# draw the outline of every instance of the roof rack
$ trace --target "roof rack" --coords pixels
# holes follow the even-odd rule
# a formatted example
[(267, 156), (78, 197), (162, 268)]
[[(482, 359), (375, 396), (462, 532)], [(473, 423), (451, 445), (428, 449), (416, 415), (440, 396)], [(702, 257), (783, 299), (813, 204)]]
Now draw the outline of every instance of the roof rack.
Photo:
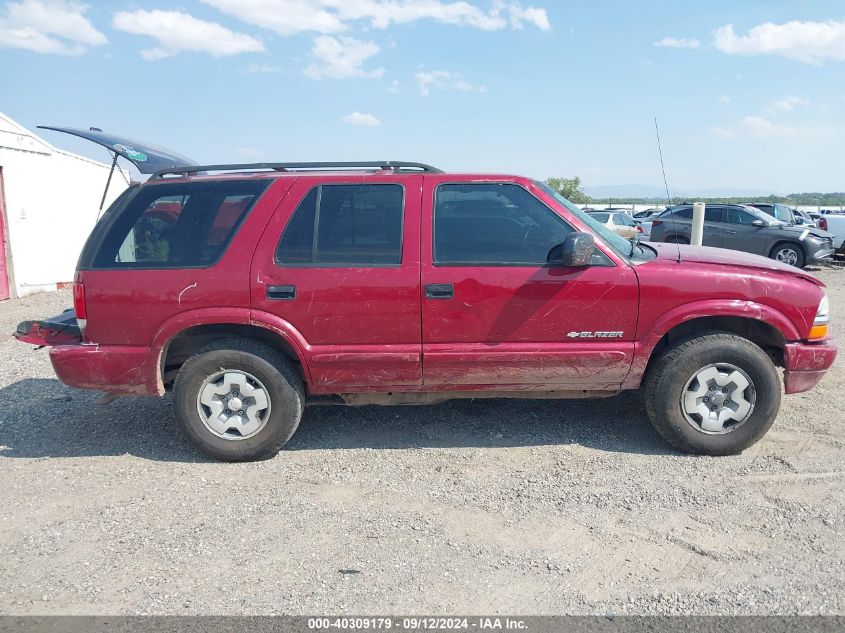
[(423, 163), (396, 161), (364, 161), (362, 162), (315, 162), (281, 163), (255, 163), (177, 166), (156, 172), (150, 179), (161, 179), (167, 176), (185, 176), (201, 172), (220, 171), (248, 171), (271, 170), (283, 172), (361, 169), (400, 171), (414, 171), (428, 173), (444, 173), (439, 169)]

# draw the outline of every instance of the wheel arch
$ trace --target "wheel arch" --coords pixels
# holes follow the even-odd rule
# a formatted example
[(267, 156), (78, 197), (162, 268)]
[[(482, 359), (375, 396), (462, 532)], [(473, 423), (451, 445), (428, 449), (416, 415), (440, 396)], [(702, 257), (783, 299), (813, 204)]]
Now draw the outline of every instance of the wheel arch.
[(638, 349), (632, 369), (625, 384), (626, 388), (638, 388), (652, 361), (666, 350), (681, 342), (699, 334), (717, 332), (735, 334), (751, 341), (763, 349), (777, 366), (784, 367), (784, 352), (787, 342), (799, 339), (801, 334), (787, 317), (772, 307), (748, 301), (730, 301), (717, 303), (709, 302), (704, 305), (694, 304), (679, 307), (665, 314), (651, 325), (643, 335), (639, 337)]
[(153, 347), (157, 354), (156, 363), (157, 380), (160, 393), (164, 393), (165, 385), (171, 383), (178, 368), (196, 351), (215, 339), (236, 337), (260, 340), (278, 351), (289, 360), (305, 384), (310, 385), (311, 377), (304, 351), (308, 346), (296, 330), (287, 322), (273, 323), (253, 319), (249, 309), (222, 310), (214, 309), (191, 314), (181, 314), (173, 321), (161, 327), (154, 338)]

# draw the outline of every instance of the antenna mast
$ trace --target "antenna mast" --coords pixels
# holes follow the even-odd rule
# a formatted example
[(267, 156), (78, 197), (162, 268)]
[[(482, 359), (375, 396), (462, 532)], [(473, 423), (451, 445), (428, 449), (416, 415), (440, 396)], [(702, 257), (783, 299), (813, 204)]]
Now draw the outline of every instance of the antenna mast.
[(661, 166), (663, 176), (667, 199), (667, 203), (670, 207), (672, 204), (668, 186), (663, 156), (657, 118), (655, 116), (654, 121), (656, 134), (658, 147)]

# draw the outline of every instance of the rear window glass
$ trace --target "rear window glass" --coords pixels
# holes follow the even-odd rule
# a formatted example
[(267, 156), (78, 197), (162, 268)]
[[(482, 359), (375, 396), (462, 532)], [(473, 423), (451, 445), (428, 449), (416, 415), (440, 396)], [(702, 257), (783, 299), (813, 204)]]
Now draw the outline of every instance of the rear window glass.
[(353, 184), (349, 185), (321, 185), (311, 190), (300, 203), (286, 227), (277, 247), (276, 262), (281, 265), (354, 267), (397, 266), (401, 264), (402, 252), (402, 229), (404, 209), (404, 189), (401, 185), (387, 184)]
[(269, 184), (269, 180), (249, 180), (245, 181), (218, 181), (173, 183), (143, 187), (122, 211), (109, 230), (94, 260), (94, 268), (143, 268), (150, 269), (209, 266), (220, 257), (254, 203)]

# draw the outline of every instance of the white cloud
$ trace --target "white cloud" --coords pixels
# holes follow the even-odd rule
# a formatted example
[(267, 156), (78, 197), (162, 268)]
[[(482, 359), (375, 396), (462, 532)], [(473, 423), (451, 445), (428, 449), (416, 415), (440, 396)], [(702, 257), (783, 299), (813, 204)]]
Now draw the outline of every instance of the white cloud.
[(342, 117), (341, 121), (347, 124), (368, 127), (377, 127), (381, 125), (381, 122), (378, 118), (371, 114), (361, 113), (357, 111)]
[(425, 97), (430, 96), (432, 89), (466, 92), (477, 91), (481, 93), (486, 92), (486, 87), (482, 86), (476, 86), (464, 80), (460, 74), (445, 70), (435, 70), (433, 71), (420, 71), (415, 75), (421, 95)]
[(728, 140), (736, 139), (738, 136), (737, 132), (731, 129), (717, 126), (712, 126), (708, 129), (715, 135), (721, 138)]
[(830, 20), (825, 22), (809, 22), (792, 21), (781, 24), (765, 23), (754, 27), (744, 36), (737, 35), (732, 25), (723, 26), (714, 32), (714, 42), (717, 48), (724, 53), (738, 55), (778, 55), (810, 64), (819, 64), (826, 60), (845, 61), (845, 21)]
[(732, 99), (728, 96), (724, 95), (719, 97), (718, 102), (726, 105), (731, 103)]
[(788, 96), (775, 102), (772, 106), (773, 109), (783, 111), (791, 111), (801, 106), (807, 106), (811, 102), (805, 98), (793, 96)]
[(281, 66), (264, 62), (266, 63), (254, 63), (242, 68), (242, 72), (253, 74), (281, 73), (282, 69)]
[(788, 126), (777, 124), (761, 116), (746, 116), (741, 121), (742, 126), (751, 133), (760, 138), (785, 137), (797, 135), (797, 129)]
[(183, 51), (203, 52), (217, 58), (251, 52), (262, 52), (265, 48), (260, 41), (248, 35), (233, 31), (217, 23), (201, 20), (180, 11), (147, 10), (120, 11), (113, 17), (113, 26), (120, 30), (135, 34), (148, 36), (157, 40), (159, 45), (153, 48), (142, 50), (140, 55), (147, 60), (156, 60), (170, 57)]
[(519, 29), (528, 24), (546, 32), (551, 26), (545, 9), (523, 5), (518, 2), (495, 0), (490, 9), (485, 10), (468, 1), (421, 0), (417, 1), (375, 0), (201, 0), (206, 3), (243, 21), (269, 29), (286, 36), (302, 32), (317, 32), (323, 34), (334, 34), (350, 29), (350, 23), (364, 21), (374, 28), (384, 29), (394, 24), (405, 24), (421, 20), (433, 20), (441, 23), (471, 27), (492, 31), (509, 27)]
[(700, 41), (696, 38), (683, 38), (665, 37), (660, 40), (653, 43), (657, 47), (680, 48), (684, 48), (697, 49), (701, 47)]
[(374, 78), (380, 78), (385, 72), (383, 68), (367, 70), (363, 68), (365, 62), (380, 52), (380, 47), (373, 42), (362, 41), (349, 37), (337, 38), (325, 35), (315, 38), (311, 53), (314, 60), (303, 72), (308, 77), (313, 79)]
[(107, 42), (106, 36), (95, 28), (85, 15), (90, 6), (70, 0), (24, 0), (6, 4), (4, 14), (0, 16), (0, 48), (17, 48), (42, 53), (69, 55), (80, 55), (90, 46), (102, 45)]
[(399, 80), (394, 79), (391, 83), (387, 91), (394, 94), (398, 94), (400, 91), (400, 84)]

